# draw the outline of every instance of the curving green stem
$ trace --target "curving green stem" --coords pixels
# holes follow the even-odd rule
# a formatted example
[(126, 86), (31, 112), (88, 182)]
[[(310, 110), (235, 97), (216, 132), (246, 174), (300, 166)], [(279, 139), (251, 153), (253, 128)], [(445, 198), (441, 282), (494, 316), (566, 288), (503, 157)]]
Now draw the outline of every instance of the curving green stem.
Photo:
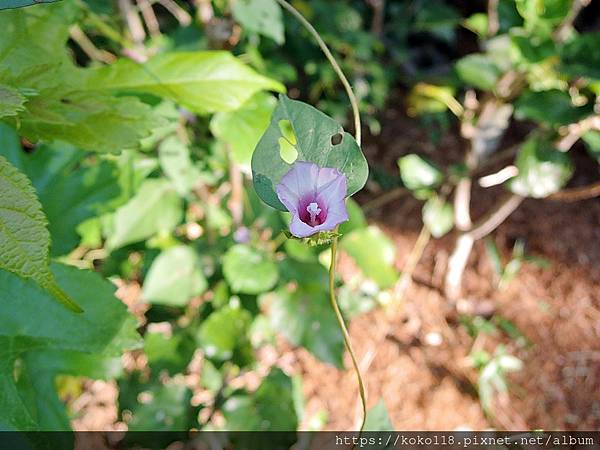
[(317, 31), (303, 15), (285, 0), (276, 0), (280, 5), (294, 16), (307, 30), (314, 37), (323, 53), (324, 53), (342, 83), (350, 101), (354, 119), (355, 139), (360, 147), (361, 144), (361, 124), (360, 115), (358, 107), (358, 102), (351, 86), (338, 63), (326, 44)]
[(346, 325), (335, 296), (335, 270), (337, 251), (338, 239), (337, 237), (333, 239), (331, 247), (331, 259), (329, 273), (329, 283), (330, 301), (333, 308), (341, 330), (343, 334), (345, 344), (351, 357), (351, 358), (358, 382), (363, 414), (360, 430), (362, 433), (365, 423), (367, 411), (366, 406), (366, 398), (364, 384), (357, 360), (354, 352)]
[[(354, 121), (355, 139), (359, 146), (361, 145), (361, 122), (357, 99), (349, 82), (335, 58), (315, 28), (303, 17), (301, 13), (285, 0), (276, 0), (280, 5), (294, 16), (309, 32), (313, 36), (330, 63), (342, 83), (351, 103)], [(335, 237), (332, 242), (331, 249), (331, 260), (329, 272), (329, 288), (331, 305), (334, 311), (344, 339), (345, 345), (350, 355), (357, 378), (358, 382), (363, 414), (360, 432), (364, 428), (366, 417), (366, 398), (363, 379), (359, 367), (345, 322), (338, 305), (335, 294), (335, 270), (338, 241), (338, 237)], [(336, 226), (336, 233), (338, 229)]]

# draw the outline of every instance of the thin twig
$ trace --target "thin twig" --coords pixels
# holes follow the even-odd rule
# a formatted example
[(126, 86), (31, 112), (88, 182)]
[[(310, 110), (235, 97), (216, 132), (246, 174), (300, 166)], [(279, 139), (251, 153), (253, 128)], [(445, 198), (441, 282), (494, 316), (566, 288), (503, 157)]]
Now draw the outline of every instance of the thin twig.
[(159, 24), (156, 16), (149, 1), (150, 0), (136, 0), (138, 5), (139, 10), (144, 18), (144, 21), (151, 36), (156, 37), (161, 35)]
[(157, 0), (161, 5), (178, 20), (179, 24), (183, 26), (189, 26), (192, 22), (192, 18), (190, 14), (182, 8), (175, 2), (172, 0)]
[(594, 198), (600, 196), (600, 181), (599, 181), (590, 185), (576, 188), (566, 189), (555, 193), (548, 196), (547, 199), (555, 201), (574, 202)]
[(69, 35), (90, 58), (90, 59), (107, 64), (113, 63), (117, 59), (116, 56), (109, 52), (98, 48), (93, 43), (79, 26), (76, 24), (70, 27), (69, 31)]

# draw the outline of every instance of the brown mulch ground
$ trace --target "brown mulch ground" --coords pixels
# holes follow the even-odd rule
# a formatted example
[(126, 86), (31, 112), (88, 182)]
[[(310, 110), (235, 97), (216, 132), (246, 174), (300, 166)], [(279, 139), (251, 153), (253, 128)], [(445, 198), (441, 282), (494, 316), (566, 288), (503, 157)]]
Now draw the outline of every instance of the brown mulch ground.
[[(570, 204), (543, 200), (528, 200), (494, 233), (494, 239), (506, 259), (516, 239), (525, 239), (528, 254), (540, 256), (551, 262), (551, 267), (543, 269), (530, 264), (525, 265), (507, 289), (498, 292), (493, 283), (493, 272), (482, 242), (477, 242), (464, 277), (464, 298), (453, 304), (440, 293), (448, 255), (452, 251), (456, 233), (429, 244), (415, 273), (415, 280), (401, 304), (387, 311), (378, 310), (353, 320), (350, 331), (367, 383), (369, 407), (383, 397), (396, 430), (482, 429), (490, 427), (509, 430), (548, 429), (592, 430), (600, 428), (600, 202), (599, 198)], [(328, 430), (356, 428), (360, 415), (356, 381), (352, 371), (341, 372), (320, 362), (304, 351), (296, 351), (305, 381), (309, 413), (324, 409), (329, 412)], [(393, 173), (397, 158), (403, 154), (417, 152), (444, 163), (460, 160), (461, 143), (456, 133), (449, 133), (435, 148), (412, 120), (393, 110), (388, 112), (383, 134), (365, 145), (369, 162)], [(500, 343), (505, 344), (508, 350), (523, 361), (524, 369), (510, 376), (511, 385), (508, 394), (497, 397), (490, 415), (483, 414), (476, 392), (477, 374), (466, 359), (473, 348), (492, 350)], [(397, 267), (401, 270), (420, 230), (420, 203), (404, 196), (372, 214), (371, 222), (380, 225), (395, 242), (398, 256)], [(494, 315), (511, 320), (531, 343), (520, 347), (505, 336), (482, 336), (474, 341), (457, 321), (457, 309), (475, 311), (487, 317)], [(599, 180), (597, 166), (580, 147), (573, 150), (579, 174), (570, 184), (576, 186)], [(475, 218), (493, 204), (498, 190), (473, 195)], [(349, 358), (346, 354), (346, 367), (351, 367)]]

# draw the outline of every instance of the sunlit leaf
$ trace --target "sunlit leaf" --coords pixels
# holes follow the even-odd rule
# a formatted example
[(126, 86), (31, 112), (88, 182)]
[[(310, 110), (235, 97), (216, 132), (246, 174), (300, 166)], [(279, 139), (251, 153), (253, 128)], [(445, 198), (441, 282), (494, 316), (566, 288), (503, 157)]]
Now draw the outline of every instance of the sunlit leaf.
[(258, 294), (266, 291), (272, 288), (278, 280), (278, 274), (277, 265), (264, 253), (247, 245), (234, 245), (227, 251), (223, 257), (223, 272), (225, 277), (233, 292), (249, 294)]
[(452, 206), (449, 202), (442, 201), (438, 196), (430, 199), (424, 204), (422, 212), (423, 222), (432, 235), (436, 238), (440, 238), (450, 231), (454, 225), (454, 211)]
[(280, 7), (275, 0), (238, 0), (233, 3), (232, 13), (234, 17), (243, 27), (249, 31), (255, 32), (271, 38), (279, 44), (283, 44), (284, 40), (284, 30), (283, 15)]
[(89, 89), (103, 89), (154, 94), (173, 101), (197, 113), (203, 113), (221, 111), (230, 111), (238, 108), (257, 92), (263, 90), (283, 91), (284, 87), (276, 81), (260, 75), (234, 57), (231, 53), (222, 51), (201, 51), (197, 52), (178, 52), (159, 54), (143, 65), (128, 59), (121, 59), (117, 63), (97, 69), (86, 81)]

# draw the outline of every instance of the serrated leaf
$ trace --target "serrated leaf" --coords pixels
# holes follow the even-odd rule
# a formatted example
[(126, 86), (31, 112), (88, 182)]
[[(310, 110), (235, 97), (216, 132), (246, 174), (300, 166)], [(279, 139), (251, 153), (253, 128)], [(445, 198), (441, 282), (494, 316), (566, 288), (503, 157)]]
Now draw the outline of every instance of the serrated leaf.
[(337, 367), (343, 367), (342, 359), (344, 348), (343, 337), (329, 301), (326, 289), (326, 284), (305, 286), (299, 282), (299, 288), (291, 293), (286, 287), (260, 297), (260, 304), (268, 309), (268, 314), (271, 325), (293, 345), (304, 347), (318, 358)]
[(257, 73), (234, 57), (231, 53), (223, 51), (200, 51), (196, 52), (175, 52), (158, 55), (143, 65), (128, 59), (123, 59), (114, 64), (97, 69), (87, 80), (87, 84), (90, 89), (101, 89), (149, 93), (171, 100), (197, 113), (203, 113), (221, 111), (229, 111), (239, 108), (255, 93), (262, 90), (284, 91), (284, 87), (279, 83)]
[[(254, 188), (261, 199), (274, 208), (285, 211), (285, 207), (278, 198), (275, 189), (282, 176), (289, 171), (291, 164), (283, 159), (280, 150), (280, 142), (287, 143), (295, 149), (298, 161), (306, 161), (315, 163), (320, 167), (338, 168), (347, 178), (347, 196), (351, 196), (363, 187), (368, 177), (368, 165), (362, 152), (353, 137), (331, 118), (309, 105), (281, 95), (276, 109), (273, 114), (270, 124), (260, 140), (252, 156), (252, 168)], [(289, 133), (283, 130), (286, 126), (290, 127)]]
[(233, 5), (232, 11), (235, 19), (247, 30), (258, 33), (271, 38), (280, 45), (284, 43), (284, 30), (283, 15), (280, 7), (275, 0), (236, 0)]
[[(8, 159), (22, 170), (31, 179), (48, 220), (48, 227), (52, 240), (51, 255), (64, 255), (76, 247), (80, 240), (76, 230), (77, 226), (86, 220), (114, 210), (119, 203), (119, 198), (122, 193), (119, 184), (118, 166), (112, 161), (102, 160), (91, 163), (86, 160), (86, 152), (77, 149), (65, 144), (56, 144), (52, 145), (41, 145), (32, 152), (25, 153), (19, 146), (16, 151), (0, 149), (0, 154), (5, 154)], [(0, 127), (0, 136), (13, 134), (16, 138), (16, 133), (8, 128)]]
[(396, 253), (393, 242), (378, 228), (374, 226), (369, 226), (368, 228), (358, 229), (342, 237), (340, 244), (340, 248), (350, 256), (361, 270), (366, 278), (372, 279), (383, 289), (391, 287), (397, 280), (398, 274), (394, 267)]
[(4, 158), (0, 155), (0, 269), (7, 270), (24, 278), (29, 278), (33, 280), (50, 293), (65, 306), (75, 312), (81, 312), (81, 308), (70, 299), (58, 285), (49, 269), (49, 253), (50, 237), (46, 227), (47, 221), (30, 181)]
[(516, 160), (516, 165), (519, 171), (518, 175), (508, 182), (511, 190), (517, 194), (537, 198), (543, 198), (561, 189), (571, 177), (574, 169), (568, 154), (556, 150), (550, 143), (537, 139), (529, 139), (521, 148)]
[(409, 154), (399, 159), (398, 164), (402, 180), (405, 186), (412, 191), (424, 189), (431, 189), (439, 186), (442, 182), (444, 178), (442, 171), (430, 161), (416, 154)]
[(8, 86), (0, 85), (0, 117), (13, 116), (17, 115), (19, 112), (24, 110), (24, 106), (26, 99), (19, 91), (13, 88)]
[(144, 181), (136, 195), (128, 202), (117, 210), (113, 218), (113, 222), (107, 242), (108, 248), (115, 249), (136, 242), (147, 239), (160, 232), (170, 232), (183, 218), (183, 208), (182, 201), (168, 181), (164, 179), (149, 179)]
[[(0, 428), (23, 430), (56, 429), (68, 429), (68, 420), (63, 406), (56, 396), (52, 385), (54, 374), (65, 373), (97, 377), (112, 376), (116, 370), (114, 358), (118, 358), (123, 350), (138, 347), (141, 341), (136, 331), (137, 321), (113, 295), (115, 288), (96, 274), (53, 263), (52, 271), (58, 282), (70, 296), (83, 306), (85, 310), (81, 315), (74, 315), (55, 303), (53, 298), (34, 283), (0, 269), (0, 370), (1, 390), (3, 394), (0, 398)], [(33, 398), (34, 403), (25, 402), (16, 389), (15, 380), (23, 391), (24, 377), (32, 378), (31, 387), (41, 396)], [(17, 357), (21, 358), (21, 372), (14, 372), (14, 364)]]
[(210, 125), (211, 132), (220, 140), (230, 145), (233, 159), (237, 164), (250, 165), (253, 151), (268, 125), (271, 116), (276, 104), (275, 98), (269, 94), (259, 93), (254, 96), (241, 107), (235, 111), (218, 113), (213, 116)]
[(226, 253), (223, 257), (223, 273), (233, 292), (248, 294), (258, 294), (267, 291), (273, 287), (278, 279), (278, 272), (277, 265), (264, 253), (247, 245), (233, 245)]
[(180, 245), (165, 250), (155, 259), (144, 281), (143, 290), (143, 297), (151, 303), (181, 307), (186, 305), (191, 298), (204, 292), (207, 287), (207, 282), (202, 270), (198, 256), (191, 247)]
[(452, 206), (449, 202), (442, 201), (438, 196), (430, 199), (424, 204), (422, 212), (423, 222), (431, 234), (436, 238), (442, 237), (452, 229), (454, 225), (454, 211)]

